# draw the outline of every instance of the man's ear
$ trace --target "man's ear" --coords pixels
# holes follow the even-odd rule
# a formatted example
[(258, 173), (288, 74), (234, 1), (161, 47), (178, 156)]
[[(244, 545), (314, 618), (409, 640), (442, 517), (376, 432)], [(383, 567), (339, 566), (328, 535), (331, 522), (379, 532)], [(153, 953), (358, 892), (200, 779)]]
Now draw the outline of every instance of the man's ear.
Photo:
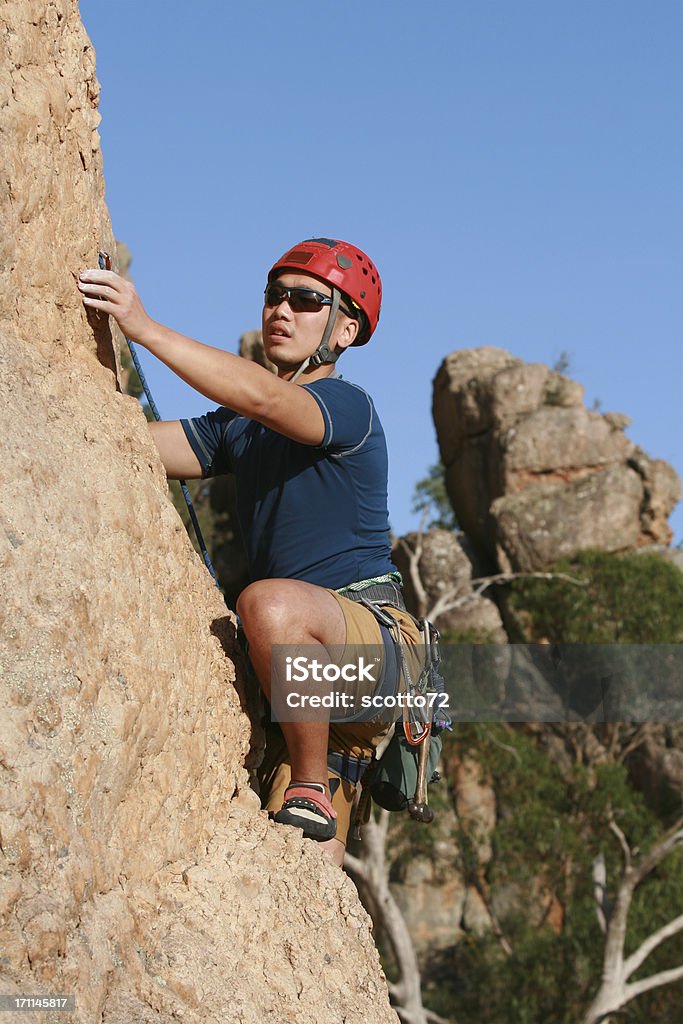
[(359, 322), (341, 313), (335, 332), (335, 348), (339, 350), (343, 350), (350, 346), (357, 337), (360, 327)]

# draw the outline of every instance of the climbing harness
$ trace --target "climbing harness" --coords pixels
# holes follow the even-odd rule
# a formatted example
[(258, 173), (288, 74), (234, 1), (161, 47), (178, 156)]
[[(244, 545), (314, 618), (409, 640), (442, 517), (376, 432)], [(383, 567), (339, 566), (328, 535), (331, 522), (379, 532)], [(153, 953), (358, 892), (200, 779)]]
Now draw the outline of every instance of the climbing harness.
[[(197, 540), (204, 562), (216, 585), (220, 589), (217, 577), (207, 549), (188, 488), (185, 480), (179, 480), (179, 482)], [(134, 345), (128, 337), (124, 335), (132, 360), (141, 383), (150, 409), (155, 420), (159, 422), (161, 418), (144, 373)], [(98, 265), (101, 270), (111, 270), (111, 259), (109, 254), (101, 249), (98, 254)]]
[(392, 607), (406, 611), (400, 587), (402, 577), (396, 572), (352, 584), (337, 591), (340, 595), (364, 605), (375, 617), (385, 637), (387, 633), (393, 644), (398, 679), (403, 679), (411, 700), (403, 705), (402, 720), (392, 725), (392, 730), (371, 758), (356, 758), (350, 755), (328, 754), (328, 768), (355, 785), (361, 782), (362, 787), (355, 818), (354, 838), (360, 838), (360, 826), (369, 818), (371, 801), (390, 811), (407, 811), (414, 820), (424, 823), (433, 821), (434, 813), (428, 804), (427, 786), (440, 778), (437, 766), (442, 747), (441, 732), (451, 729), (451, 721), (445, 710), (445, 685), (439, 669), (441, 660), (438, 629), (426, 618), (414, 620), (423, 636), (424, 663), (417, 679), (413, 679), (405, 655), (399, 623), (384, 608)]
[(352, 584), (335, 591), (341, 596), (351, 600), (360, 601), (364, 604), (366, 600), (377, 604), (388, 605), (405, 610), (405, 606), (401, 590), (402, 580), (401, 574), (396, 570), (380, 576), (371, 578)]
[(451, 726), (450, 720), (443, 707), (445, 692), (443, 681), (439, 671), (440, 656), (438, 631), (428, 619), (421, 619), (420, 625), (425, 637), (425, 666), (415, 683), (410, 678), (407, 665), (401, 649), (401, 668), (410, 693), (421, 697), (423, 702), (422, 713), (418, 701), (404, 707), (402, 722), (397, 724), (394, 735), (378, 761), (376, 771), (370, 781), (370, 791), (373, 799), (378, 805), (390, 810), (407, 810), (413, 819), (425, 823), (431, 822), (435, 816), (428, 804), (427, 789), (428, 783), (439, 781), (439, 774), (436, 770), (442, 746), (440, 733)]

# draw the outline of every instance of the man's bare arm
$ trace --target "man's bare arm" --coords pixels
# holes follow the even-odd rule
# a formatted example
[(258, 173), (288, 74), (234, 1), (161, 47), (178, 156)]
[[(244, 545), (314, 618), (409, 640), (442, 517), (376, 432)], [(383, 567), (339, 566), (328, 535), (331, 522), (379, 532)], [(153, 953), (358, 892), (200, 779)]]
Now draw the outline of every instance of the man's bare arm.
[(149, 427), (152, 438), (157, 448), (169, 479), (197, 479), (202, 477), (202, 468), (191, 446), (179, 421), (150, 422)]
[(146, 313), (133, 284), (111, 271), (91, 269), (80, 273), (79, 284), (85, 306), (113, 316), (126, 336), (146, 349), (162, 361), (193, 388), (217, 404), (226, 407), (300, 443), (316, 445), (321, 443), (325, 434), (323, 415), (314, 397), (305, 389), (280, 379), (262, 367), (235, 354), (214, 348), (172, 330), (155, 321)]

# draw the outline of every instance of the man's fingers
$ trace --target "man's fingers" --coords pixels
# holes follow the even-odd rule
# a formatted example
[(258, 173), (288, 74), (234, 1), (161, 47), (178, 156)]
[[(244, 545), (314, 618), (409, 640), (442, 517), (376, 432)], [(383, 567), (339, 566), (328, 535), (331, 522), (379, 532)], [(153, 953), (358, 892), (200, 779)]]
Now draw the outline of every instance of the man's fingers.
[(103, 298), (114, 299), (117, 295), (117, 291), (107, 285), (94, 283), (92, 284), (80, 281), (78, 286), (80, 291), (84, 294), (96, 296)]
[(111, 271), (88, 268), (79, 273), (79, 280), (83, 282), (91, 282), (103, 284), (114, 284), (121, 278), (115, 272)]
[(83, 304), (91, 308), (104, 311), (113, 315), (115, 308), (108, 300), (84, 296), (82, 299)]

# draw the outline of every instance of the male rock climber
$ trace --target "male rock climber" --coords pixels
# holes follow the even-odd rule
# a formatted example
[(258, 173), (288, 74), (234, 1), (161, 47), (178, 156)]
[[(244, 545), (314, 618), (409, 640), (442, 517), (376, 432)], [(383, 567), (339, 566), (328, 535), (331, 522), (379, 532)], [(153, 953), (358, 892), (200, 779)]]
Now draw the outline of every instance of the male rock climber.
[[(322, 652), (355, 644), (379, 645), (388, 655), (392, 646), (391, 623), (399, 622), (403, 642), (419, 644), (419, 629), (404, 609), (399, 578), (390, 558), (387, 503), (387, 454), (384, 434), (369, 394), (336, 374), (334, 363), (347, 348), (367, 344), (379, 321), (382, 290), (378, 270), (363, 251), (344, 241), (322, 238), (303, 241), (285, 253), (268, 272), (262, 317), (263, 342), (267, 356), (277, 368), (277, 376), (253, 362), (203, 344), (159, 324), (147, 315), (133, 285), (113, 272), (93, 269), (80, 273), (79, 285), (85, 306), (113, 316), (126, 336), (149, 351), (220, 408), (199, 418), (150, 424), (168, 478), (200, 478), (233, 471), (236, 476), (239, 517), (252, 580), (239, 597), (237, 609), (248, 643), (249, 657), (266, 697), (270, 699), (272, 646), (276, 644), (304, 646)], [(357, 781), (387, 729), (386, 723), (330, 723), (319, 715), (316, 721), (280, 721), (282, 744), (269, 740), (262, 776), (266, 805), (276, 822), (297, 826), (341, 864)], [(385, 610), (384, 624), (360, 598), (364, 597)]]

